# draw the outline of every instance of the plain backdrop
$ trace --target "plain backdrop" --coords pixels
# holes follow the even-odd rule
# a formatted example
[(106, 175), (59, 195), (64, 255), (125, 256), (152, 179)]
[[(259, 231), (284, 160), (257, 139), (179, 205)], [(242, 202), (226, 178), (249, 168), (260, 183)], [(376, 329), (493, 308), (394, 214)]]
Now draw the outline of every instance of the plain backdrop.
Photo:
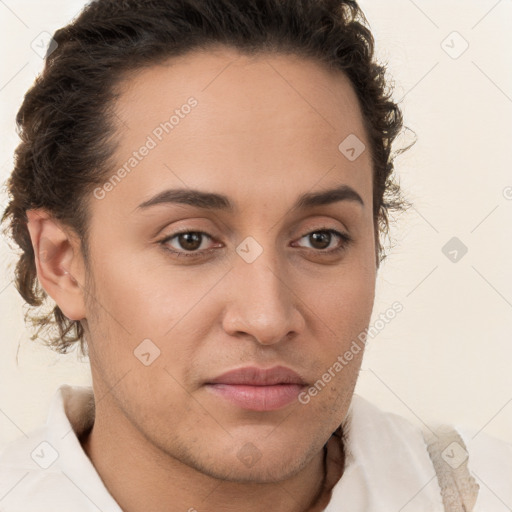
[[(376, 40), (378, 58), (389, 65), (388, 77), (393, 80), (395, 100), (400, 100), (407, 128), (399, 144), (409, 142), (416, 133), (417, 143), (395, 161), (403, 191), (414, 206), (394, 222), (391, 234), (395, 245), (379, 272), (373, 322), (396, 300), (405, 308), (368, 343), (356, 392), (386, 410), (392, 411), (419, 424), (438, 420), (471, 427), (512, 442), (512, 72), (510, 58), (512, 47), (512, 2), (508, 0), (360, 0)], [(79, 360), (74, 352), (62, 357), (30, 339), (30, 332), (23, 322), (24, 303), (12, 283), (15, 255), (3, 237), (0, 243), (0, 319), (1, 331), (0, 384), (0, 446), (45, 422), (48, 406), (57, 387), (63, 383), (83, 385), (91, 383), (88, 362)], [(86, 2), (79, 0), (4, 0), (0, 1), (1, 37), (0, 100), (1, 104), (0, 177), (3, 186), (12, 168), (14, 147), (18, 144), (14, 120), (25, 92), (44, 64), (32, 44), (44, 32), (51, 33), (72, 19)], [(0, 197), (3, 212), (7, 198), (3, 188)], [(461, 257), (462, 243), (468, 251)]]

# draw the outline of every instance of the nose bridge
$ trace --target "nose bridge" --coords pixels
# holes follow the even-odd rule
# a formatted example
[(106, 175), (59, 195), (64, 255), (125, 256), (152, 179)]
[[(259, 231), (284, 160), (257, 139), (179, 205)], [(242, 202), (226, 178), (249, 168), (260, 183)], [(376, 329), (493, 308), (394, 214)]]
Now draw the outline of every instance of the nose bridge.
[(237, 254), (232, 272), (232, 285), (228, 310), (224, 319), (225, 330), (233, 334), (242, 332), (250, 335), (263, 344), (271, 344), (283, 339), (291, 332), (298, 332), (301, 328), (301, 315), (297, 310), (291, 283), (287, 282), (287, 277), (281, 259), (273, 247), (263, 247), (249, 237), (237, 247)]

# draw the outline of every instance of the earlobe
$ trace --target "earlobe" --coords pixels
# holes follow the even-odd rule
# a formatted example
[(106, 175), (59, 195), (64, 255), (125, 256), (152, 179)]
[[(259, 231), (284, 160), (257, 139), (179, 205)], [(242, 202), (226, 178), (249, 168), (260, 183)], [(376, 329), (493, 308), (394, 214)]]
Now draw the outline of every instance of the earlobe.
[(63, 229), (58, 221), (52, 218), (51, 214), (42, 209), (27, 210), (28, 221), (27, 226), (34, 251), (36, 269), (39, 282), (48, 295), (52, 297), (67, 318), (71, 320), (82, 320), (85, 316), (85, 309), (83, 289), (84, 277), (80, 251), (77, 245), (77, 238), (72, 237), (68, 230)]

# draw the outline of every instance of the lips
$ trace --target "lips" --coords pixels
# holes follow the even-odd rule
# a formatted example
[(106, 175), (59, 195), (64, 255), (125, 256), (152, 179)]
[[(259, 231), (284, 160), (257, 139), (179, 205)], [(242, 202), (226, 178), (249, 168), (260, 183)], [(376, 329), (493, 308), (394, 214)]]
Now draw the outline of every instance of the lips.
[(247, 367), (231, 370), (215, 378), (208, 381), (207, 384), (220, 384), (241, 385), (264, 386), (268, 386), (280, 384), (295, 384), (303, 386), (307, 384), (296, 372), (291, 369), (284, 366), (276, 366), (268, 369), (264, 369), (255, 367)]
[(229, 371), (205, 383), (205, 389), (215, 396), (223, 399), (238, 408), (256, 411), (270, 411), (279, 409), (289, 405), (296, 400), (301, 391), (307, 384), (295, 371), (283, 366), (277, 366), (269, 369), (263, 369), (255, 367), (246, 367)]

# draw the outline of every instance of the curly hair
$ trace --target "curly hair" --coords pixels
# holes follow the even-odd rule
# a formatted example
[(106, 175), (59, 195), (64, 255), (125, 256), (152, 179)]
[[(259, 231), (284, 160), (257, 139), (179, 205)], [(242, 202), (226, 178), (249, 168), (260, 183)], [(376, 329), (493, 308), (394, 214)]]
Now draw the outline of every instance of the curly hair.
[(246, 54), (272, 52), (293, 54), (318, 61), (330, 69), (342, 70), (349, 78), (358, 98), (370, 146), (373, 170), (373, 208), (376, 231), (377, 268), (386, 255), (380, 240), (380, 235), (389, 236), (389, 212), (405, 210), (408, 205), (394, 176), (394, 157), (408, 148), (391, 153), (392, 142), (402, 129), (403, 121), (400, 109), (392, 100), (392, 91), (385, 78), (386, 66), (377, 63), (374, 54), (374, 41), (366, 18), (355, 0), (93, 0), (71, 23), (55, 32), (43, 70), (25, 96), (16, 118), (20, 142), (15, 152), (14, 168), (7, 182), (8, 202), (0, 223), (9, 222), (5, 231), (21, 249), (15, 269), (15, 287), (30, 307), (25, 316), (37, 330), (32, 339), (38, 338), (57, 351), (64, 354), (79, 341), (83, 355), (87, 351), (82, 322), (68, 319), (57, 305), (44, 313), (40, 310), (48, 296), (38, 281), (34, 252), (27, 226), (27, 209), (44, 208), (65, 225), (73, 229), (81, 241), (82, 254), (87, 265), (89, 214), (85, 201), (96, 185), (103, 184), (116, 148), (112, 106), (118, 94), (116, 87), (128, 73), (195, 50), (224, 45)]

